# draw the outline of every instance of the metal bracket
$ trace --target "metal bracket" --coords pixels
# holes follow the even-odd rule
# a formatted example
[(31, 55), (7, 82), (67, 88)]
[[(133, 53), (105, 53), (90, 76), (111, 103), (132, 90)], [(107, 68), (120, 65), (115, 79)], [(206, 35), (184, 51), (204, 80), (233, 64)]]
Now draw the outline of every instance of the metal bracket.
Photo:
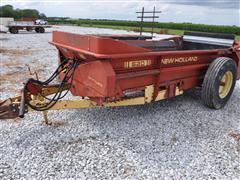
[(43, 114), (44, 119), (43, 123), (47, 125), (51, 125), (53, 123), (49, 122), (48, 115), (48, 111), (44, 111), (42, 112)]

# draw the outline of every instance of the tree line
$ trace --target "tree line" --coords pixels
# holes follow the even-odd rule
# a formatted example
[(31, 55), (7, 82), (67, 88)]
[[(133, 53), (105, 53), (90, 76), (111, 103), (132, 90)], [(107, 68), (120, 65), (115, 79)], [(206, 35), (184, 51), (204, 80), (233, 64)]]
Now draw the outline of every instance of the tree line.
[[(60, 24), (72, 24), (81, 26), (81, 24), (98, 25), (126, 26), (137, 27), (139, 26), (139, 22), (135, 21), (111, 20), (104, 19), (100, 20), (94, 19), (85, 19), (71, 20), (70, 18), (66, 17), (46, 17), (46, 15), (42, 13), (35, 9), (14, 9), (12, 5), (3, 5), (5, 6), (0, 6), (0, 17), (14, 17), (14, 19), (19, 19), (23, 17), (26, 18), (32, 18), (49, 19), (47, 20), (51, 23)], [(161, 23), (163, 22), (155, 23), (153, 24), (149, 22), (145, 22), (144, 25), (146, 27), (151, 27), (153, 26), (157, 28), (170, 29), (184, 30), (195, 31), (206, 32), (219, 33), (223, 33), (240, 35), (240, 27), (238, 26), (231, 26), (209, 25), (202, 24), (182, 23)]]
[(0, 17), (13, 17), (14, 19), (29, 18), (35, 18), (46, 19), (46, 15), (42, 13), (41, 14), (38, 10), (34, 9), (14, 9), (12, 5), (3, 5), (5, 6), (0, 6)]
[[(210, 32), (208, 33), (222, 33), (240, 35), (240, 27), (238, 26), (234, 26), (214, 25), (199, 24), (185, 23), (179, 23), (167, 22), (169, 23), (158, 22), (153, 24), (150, 22), (144, 22), (144, 27), (151, 27), (153, 26), (157, 28), (168, 29), (184, 30), (189, 31)], [(76, 25), (81, 26), (81, 24), (96, 25), (103, 25), (120, 26), (139, 27), (139, 23), (141, 23), (137, 21), (133, 21), (113, 20), (109, 20), (101, 19), (103, 20), (91, 19), (87, 19), (69, 20), (58, 18), (57, 20), (52, 18), (48, 19), (49, 23), (56, 24), (72, 24)]]

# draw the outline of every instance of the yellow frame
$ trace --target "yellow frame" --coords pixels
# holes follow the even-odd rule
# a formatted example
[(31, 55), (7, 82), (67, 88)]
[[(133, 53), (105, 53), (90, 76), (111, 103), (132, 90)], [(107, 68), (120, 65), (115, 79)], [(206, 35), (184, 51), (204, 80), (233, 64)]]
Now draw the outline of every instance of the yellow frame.
[[(74, 109), (85, 108), (106, 107), (128, 106), (137, 105), (141, 105), (149, 103), (153, 101), (159, 101), (167, 98), (167, 90), (163, 90), (159, 91), (155, 99), (153, 99), (154, 89), (154, 85), (150, 85), (145, 87), (144, 96), (121, 100), (113, 102), (104, 103), (100, 106), (96, 104), (97, 103), (93, 101), (88, 99), (76, 100), (63, 100), (56, 102), (56, 104), (48, 110)], [(45, 96), (50, 95), (56, 93), (57, 89), (57, 88), (53, 86), (54, 87), (50, 87), (43, 89), (43, 93)], [(31, 95), (32, 103), (43, 103), (44, 105), (44, 99), (40, 96), (36, 95), (38, 96)], [(176, 96), (183, 94), (183, 91), (178, 87), (176, 87), (175, 93), (175, 97)], [(12, 102), (17, 104), (20, 103), (21, 98), (19, 95), (18, 97), (12, 98)], [(47, 111), (43, 111), (44, 121), (46, 124), (50, 124), (49, 123), (47, 116)], [(32, 111), (34, 109), (29, 108), (28, 111)]]
[[(144, 97), (139, 97), (121, 100), (113, 102), (105, 103), (104, 102), (102, 106), (97, 105), (95, 102), (88, 99), (76, 100), (62, 100), (57, 102), (50, 110), (70, 109), (84, 108), (101, 107), (109, 107), (124, 106), (137, 105), (141, 105), (152, 102), (153, 100), (154, 86), (152, 85), (150, 85), (145, 87), (145, 93)], [(166, 97), (167, 90), (161, 90), (163, 91), (159, 91), (157, 96), (155, 100), (153, 101), (157, 101), (165, 99)], [(179, 87), (176, 87), (175, 96), (179, 95), (183, 93), (184, 92), (180, 90)], [(54, 93), (54, 91), (51, 91), (51, 93)]]

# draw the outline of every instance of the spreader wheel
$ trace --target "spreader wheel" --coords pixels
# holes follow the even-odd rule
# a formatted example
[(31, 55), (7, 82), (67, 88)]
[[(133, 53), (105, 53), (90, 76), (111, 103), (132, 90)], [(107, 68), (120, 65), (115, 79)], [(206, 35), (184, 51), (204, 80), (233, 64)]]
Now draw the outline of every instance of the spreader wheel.
[(216, 59), (210, 64), (210, 65), (205, 75), (202, 87), (201, 97), (204, 104), (211, 108), (218, 109), (224, 107), (231, 96), (236, 83), (237, 73), (237, 67), (235, 61), (230, 58), (225, 57), (221, 57)]

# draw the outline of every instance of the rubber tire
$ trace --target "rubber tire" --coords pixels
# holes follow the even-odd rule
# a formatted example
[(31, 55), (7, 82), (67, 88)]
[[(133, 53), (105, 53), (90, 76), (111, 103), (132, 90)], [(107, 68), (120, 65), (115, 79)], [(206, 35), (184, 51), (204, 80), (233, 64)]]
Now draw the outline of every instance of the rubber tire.
[(26, 28), (27, 31), (30, 32), (32, 31), (32, 28)]
[(39, 28), (39, 33), (45, 33), (45, 29), (42, 27)]
[(35, 27), (35, 32), (38, 33), (40, 33), (39, 30), (38, 26), (36, 29)]
[[(230, 58), (226, 57), (220, 57), (216, 59), (210, 64), (210, 65), (205, 75), (202, 87), (201, 95), (202, 103), (211, 108), (215, 109), (219, 109), (224, 107), (230, 98), (234, 89), (236, 83), (237, 75), (237, 66), (234, 60)], [(231, 71), (233, 75), (233, 80), (231, 88), (227, 96), (223, 98), (220, 98), (219, 93), (219, 88), (221, 80), (223, 76), (227, 71)]]
[(13, 33), (12, 30), (12, 28), (9, 28), (9, 32), (12, 33)]
[(13, 34), (17, 34), (19, 32), (18, 29), (14, 28), (9, 28), (9, 32)]

